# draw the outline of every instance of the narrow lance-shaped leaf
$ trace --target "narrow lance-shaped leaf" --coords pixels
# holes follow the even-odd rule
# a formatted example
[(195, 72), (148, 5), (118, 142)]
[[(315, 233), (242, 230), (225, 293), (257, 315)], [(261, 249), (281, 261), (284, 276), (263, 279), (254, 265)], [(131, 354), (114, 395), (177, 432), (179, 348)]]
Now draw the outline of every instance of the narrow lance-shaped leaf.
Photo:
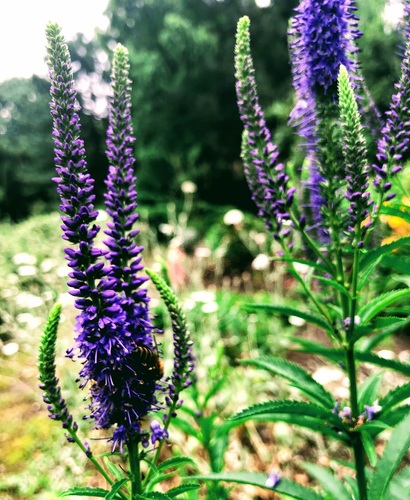
[(340, 500), (351, 500), (351, 497), (342, 482), (328, 469), (317, 465), (312, 463), (305, 462), (301, 462), (300, 465), (313, 477), (318, 481), (327, 494), (329, 494), (331, 498), (334, 498)]
[(393, 407), (408, 398), (410, 398), (410, 382), (408, 382), (395, 388), (388, 392), (385, 396), (380, 399), (379, 403), (383, 410), (383, 412)]
[(373, 500), (381, 500), (385, 498), (385, 492), (388, 486), (389, 482), (400, 463), (404, 455), (408, 452), (410, 445), (410, 412), (399, 424), (393, 432), (386, 446), (373, 474), (369, 487), (369, 497)]
[(292, 308), (284, 306), (273, 305), (267, 304), (244, 304), (243, 307), (246, 311), (252, 312), (259, 311), (264, 311), (283, 315), (288, 317), (291, 316), (295, 316), (305, 320), (310, 323), (318, 326), (326, 331), (332, 331), (332, 327), (326, 320), (319, 316), (311, 312), (307, 312)]
[(241, 362), (243, 364), (252, 365), (278, 375), (290, 381), (292, 385), (298, 388), (312, 400), (328, 409), (334, 407), (334, 400), (330, 393), (307, 372), (301, 367), (301, 366), (281, 358), (266, 357), (264, 358), (245, 360)]
[(233, 421), (238, 420), (249, 420), (256, 416), (261, 415), (278, 414), (292, 414), (315, 417), (321, 419), (323, 419), (331, 425), (336, 427), (343, 431), (345, 430), (344, 426), (340, 418), (330, 410), (326, 410), (322, 407), (316, 404), (304, 402), (288, 400), (277, 400), (275, 401), (269, 401), (254, 405), (232, 416), (229, 420)]
[(323, 496), (316, 492), (312, 489), (305, 487), (286, 478), (282, 478), (274, 488), (270, 488), (266, 484), (269, 475), (260, 473), (244, 471), (238, 472), (212, 473), (211, 474), (194, 476), (189, 479), (219, 482), (231, 482), (241, 484), (247, 484), (257, 486), (274, 491), (295, 499), (302, 500), (324, 500)]
[(410, 288), (394, 290), (381, 295), (375, 298), (366, 304), (358, 311), (358, 315), (360, 319), (361, 324), (365, 325), (374, 317), (386, 309), (386, 307), (399, 300), (410, 296)]

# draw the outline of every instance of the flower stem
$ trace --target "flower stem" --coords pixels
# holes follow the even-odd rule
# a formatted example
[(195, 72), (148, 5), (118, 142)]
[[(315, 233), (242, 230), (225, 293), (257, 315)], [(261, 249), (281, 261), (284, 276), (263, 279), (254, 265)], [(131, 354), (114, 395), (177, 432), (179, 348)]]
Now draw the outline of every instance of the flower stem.
[[(352, 439), (352, 443), (355, 461), (356, 474), (356, 478), (359, 494), (359, 500), (367, 500), (367, 494), (365, 472), (365, 461), (364, 450), (360, 432), (352, 432), (351, 435)], [(350, 404), (353, 418), (356, 419), (359, 414), (357, 391), (357, 382), (355, 362), (354, 354), (354, 350), (352, 346), (349, 346), (346, 350), (346, 355), (347, 369), (350, 386)]]
[(140, 464), (140, 460), (138, 446), (138, 442), (132, 439), (130, 439), (127, 443), (128, 450), (129, 454), (129, 461), (132, 487), (131, 500), (135, 500), (142, 491), (141, 475)]

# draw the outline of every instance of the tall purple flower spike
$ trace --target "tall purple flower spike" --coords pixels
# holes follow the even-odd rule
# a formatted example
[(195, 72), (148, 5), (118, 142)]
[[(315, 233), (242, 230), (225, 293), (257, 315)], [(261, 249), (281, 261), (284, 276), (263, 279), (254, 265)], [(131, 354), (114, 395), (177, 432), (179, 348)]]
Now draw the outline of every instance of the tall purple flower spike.
[(406, 19), (404, 32), (405, 40), (405, 50), (404, 57), (401, 64), (401, 75), (399, 80), (395, 87), (395, 92), (392, 97), (389, 110), (386, 113), (386, 121), (382, 131), (381, 137), (377, 144), (377, 162), (373, 166), (375, 174), (374, 186), (380, 194), (381, 202), (391, 199), (396, 195), (393, 193), (387, 193), (390, 191), (392, 184), (387, 178), (400, 172), (403, 168), (403, 156), (409, 147), (410, 135), (410, 27), (410, 2), (406, 0), (405, 5), (405, 15)]
[(326, 203), (320, 193), (320, 184), (324, 179), (321, 173), (317, 156), (317, 130), (321, 103), (335, 103), (337, 99), (337, 81), (340, 65), (343, 64), (356, 79), (352, 84), (357, 86), (358, 80), (357, 48), (354, 42), (361, 36), (358, 26), (358, 18), (353, 14), (356, 10), (353, 0), (302, 0), (293, 19), (289, 33), (293, 81), (297, 102), (290, 116), (290, 121), (297, 129), (299, 134), (303, 139), (303, 146), (307, 153), (309, 169), (309, 178), (306, 185), (310, 195), (310, 205), (314, 223), (320, 237), (326, 239), (325, 235), (321, 233), (321, 207)]
[[(63, 238), (73, 245), (65, 249), (66, 258), (71, 269), (69, 285), (71, 294), (76, 297), (75, 306), (81, 313), (77, 316), (76, 329), (77, 335), (74, 347), (68, 352), (68, 356), (81, 359), (83, 366), (80, 372), (81, 388), (90, 383), (91, 404), (90, 409), (97, 428), (107, 429), (115, 426), (112, 438), (113, 446), (122, 449), (123, 444), (131, 440), (148, 440), (141, 428), (141, 419), (156, 407), (155, 391), (158, 383), (147, 375), (138, 354), (141, 345), (152, 346), (152, 327), (148, 315), (146, 292), (136, 289), (145, 280), (134, 276), (140, 270), (139, 253), (141, 249), (132, 245), (129, 240), (135, 235), (131, 227), (136, 218), (131, 212), (135, 209), (135, 193), (127, 188), (123, 192), (121, 184), (122, 179), (128, 179), (128, 183), (133, 184), (132, 161), (112, 167), (107, 183), (111, 188), (107, 200), (112, 206), (112, 214), (119, 206), (126, 214), (120, 212), (120, 208), (109, 229), (109, 265), (105, 266), (104, 257), (107, 252), (95, 247), (94, 240), (100, 229), (95, 223), (98, 213), (94, 208), (93, 180), (87, 171), (84, 146), (80, 136), (80, 124), (70, 56), (60, 29), (57, 24), (49, 24), (47, 28), (48, 50), (51, 85), (51, 113), (53, 120), (57, 190), (61, 200)], [(114, 93), (111, 116), (112, 133), (126, 138), (130, 134), (121, 113), (129, 114), (129, 98), (122, 92)], [(126, 261), (130, 261), (130, 270), (119, 276), (118, 266)], [(123, 176), (113, 174), (113, 169), (124, 166), (126, 170)], [(117, 130), (113, 124), (116, 120), (125, 126), (125, 131)], [(111, 151), (118, 147), (113, 135)], [(127, 139), (126, 155), (130, 156), (129, 143)], [(117, 205), (116, 196), (121, 200)]]
[(238, 24), (235, 64), (236, 68), (236, 88), (239, 111), (244, 127), (242, 147), (242, 158), (244, 162), (245, 174), (254, 200), (259, 210), (259, 215), (264, 218), (267, 228), (273, 230), (274, 238), (279, 239), (287, 235), (290, 231), (288, 227), (284, 227), (284, 223), (290, 222), (290, 216), (288, 210), (293, 200), (295, 188), (288, 188), (289, 178), (282, 163), (278, 162), (279, 153), (276, 146), (272, 143), (270, 131), (267, 127), (263, 111), (259, 103), (250, 48), (249, 21), (248, 17), (243, 17)]

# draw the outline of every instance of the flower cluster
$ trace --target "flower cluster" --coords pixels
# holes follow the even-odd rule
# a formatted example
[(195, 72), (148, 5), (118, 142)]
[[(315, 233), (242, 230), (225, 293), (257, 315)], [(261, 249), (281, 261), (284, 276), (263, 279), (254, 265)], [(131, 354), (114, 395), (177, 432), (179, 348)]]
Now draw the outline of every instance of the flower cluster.
[(57, 188), (61, 201), (63, 239), (73, 245), (64, 249), (70, 270), (70, 293), (76, 297), (75, 306), (80, 310), (76, 326), (77, 335), (75, 344), (68, 355), (82, 360), (83, 367), (80, 372), (81, 388), (90, 383), (91, 404), (90, 409), (97, 428), (115, 428), (111, 439), (115, 448), (131, 441), (147, 441), (147, 437), (141, 426), (141, 419), (158, 406), (155, 394), (161, 373), (154, 369), (158, 356), (150, 350), (153, 346), (152, 326), (149, 316), (147, 292), (139, 287), (147, 279), (136, 275), (141, 269), (141, 248), (132, 241), (138, 232), (132, 229), (136, 218), (136, 196), (131, 145), (134, 141), (131, 126), (127, 51), (120, 45), (115, 51), (112, 80), (114, 93), (111, 101), (107, 143), (110, 168), (107, 183), (106, 207), (112, 221), (108, 225), (106, 245), (108, 250), (95, 247), (95, 238), (100, 229), (95, 223), (98, 213), (94, 208), (93, 179), (88, 175), (83, 142), (80, 137), (80, 125), (70, 57), (67, 46), (57, 25), (49, 24), (47, 28), (48, 51), (51, 85), (51, 108), (57, 177)]
[[(406, 40), (406, 51), (402, 63), (401, 76), (383, 126), (375, 126), (380, 117), (365, 86), (358, 63), (356, 42), (360, 36), (354, 0), (301, 0), (289, 30), (293, 80), (296, 96), (296, 104), (291, 113), (290, 120), (296, 127), (303, 141), (309, 173), (303, 183), (307, 191), (302, 216), (292, 204), (296, 189), (287, 187), (290, 182), (284, 165), (278, 162), (279, 153), (272, 141), (257, 95), (253, 65), (249, 45), (249, 20), (245, 17), (238, 22), (236, 53), (236, 87), (240, 116), (244, 126), (242, 153), (245, 174), (260, 215), (279, 240), (289, 232), (289, 226), (303, 229), (306, 220), (307, 230), (314, 230), (315, 239), (331, 247), (342, 242), (361, 247), (366, 232), (378, 215), (383, 202), (392, 198), (394, 194), (388, 193), (391, 187), (391, 177), (402, 169), (403, 156), (410, 142), (410, 41)], [(370, 170), (367, 146), (377, 135), (377, 161)], [(371, 197), (369, 176), (380, 196), (376, 204)], [(410, 15), (410, 2), (405, 2), (406, 26)], [(408, 38), (408, 28), (404, 34)]]
[(185, 315), (173, 291), (162, 278), (150, 270), (146, 271), (160, 294), (168, 310), (171, 319), (174, 343), (174, 365), (169, 388), (169, 393), (166, 399), (166, 403), (174, 415), (175, 410), (182, 405), (182, 400), (179, 400), (179, 395), (182, 390), (190, 386), (193, 380), (193, 372), (195, 364), (195, 358), (192, 349), (192, 345)]
[[(410, 41), (407, 37), (405, 53), (401, 66), (401, 76), (399, 81), (395, 86), (396, 92), (392, 97), (390, 108), (386, 113), (387, 119), (382, 131), (381, 137), (377, 144), (378, 153), (377, 158), (378, 163), (373, 165), (375, 173), (374, 187), (382, 194), (382, 200), (386, 201), (393, 198), (396, 194), (392, 193), (387, 194), (391, 187), (391, 183), (388, 177), (396, 174), (402, 170), (403, 155), (408, 149), (410, 138)], [(407, 3), (406, 8), (407, 17), (410, 18), (410, 7)], [(405, 33), (409, 35), (408, 28)]]
[(291, 231), (282, 225), (285, 221), (290, 221), (289, 208), (292, 203), (295, 188), (288, 188), (289, 178), (282, 163), (278, 162), (278, 153), (276, 145), (272, 143), (270, 133), (258, 98), (252, 60), (250, 52), (249, 23), (249, 18), (245, 17), (239, 21), (235, 52), (236, 80), (236, 89), (240, 114), (245, 128), (242, 144), (242, 156), (244, 163), (246, 177), (254, 200), (259, 210), (259, 215), (265, 220), (267, 228), (273, 230), (275, 238), (279, 239), (287, 235)]

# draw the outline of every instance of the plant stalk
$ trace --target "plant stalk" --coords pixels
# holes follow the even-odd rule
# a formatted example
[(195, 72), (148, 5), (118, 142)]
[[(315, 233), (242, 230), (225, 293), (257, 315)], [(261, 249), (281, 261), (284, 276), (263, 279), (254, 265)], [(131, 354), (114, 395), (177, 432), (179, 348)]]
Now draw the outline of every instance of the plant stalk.
[[(351, 432), (352, 443), (355, 461), (356, 477), (360, 500), (367, 500), (367, 491), (365, 473), (365, 457), (363, 445), (360, 432)], [(357, 383), (355, 361), (353, 347), (349, 346), (346, 350), (346, 355), (347, 369), (350, 386), (350, 402), (352, 417), (355, 421), (359, 415), (358, 399), (357, 394)]]
[(129, 455), (129, 462), (130, 468), (132, 489), (131, 490), (131, 500), (136, 500), (137, 496), (142, 492), (141, 475), (139, 453), (138, 446), (138, 442), (131, 439), (127, 444)]

